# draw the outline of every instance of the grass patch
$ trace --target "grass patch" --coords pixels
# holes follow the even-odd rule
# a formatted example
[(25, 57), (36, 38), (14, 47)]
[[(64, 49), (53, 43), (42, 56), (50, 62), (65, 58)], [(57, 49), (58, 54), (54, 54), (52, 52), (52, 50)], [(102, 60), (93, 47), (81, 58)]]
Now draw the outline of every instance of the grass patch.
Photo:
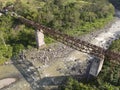
[(56, 41), (52, 38), (48, 36), (45, 36), (45, 42), (46, 44), (50, 44)]
[(112, 19), (113, 21), (113, 17), (111, 14), (109, 17), (96, 20), (94, 21), (96, 22), (90, 22), (92, 23), (87, 22), (83, 24), (85, 25), (78, 27), (80, 28), (78, 28), (71, 30), (66, 30), (65, 33), (67, 33), (69, 35), (74, 36), (78, 36), (90, 33), (91, 32), (95, 31), (104, 27), (105, 27), (105, 25), (111, 21)]
[(120, 52), (120, 39), (113, 41), (112, 44), (109, 49), (116, 52)]

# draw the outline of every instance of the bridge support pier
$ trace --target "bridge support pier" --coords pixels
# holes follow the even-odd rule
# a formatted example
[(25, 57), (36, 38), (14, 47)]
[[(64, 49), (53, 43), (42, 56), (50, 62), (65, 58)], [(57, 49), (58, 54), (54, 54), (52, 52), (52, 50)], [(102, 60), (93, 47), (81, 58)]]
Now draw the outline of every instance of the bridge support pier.
[(96, 77), (98, 75), (102, 68), (104, 62), (104, 58), (101, 58), (95, 57), (94, 56), (93, 61), (90, 68), (89, 74)]
[(38, 49), (43, 46), (45, 45), (44, 39), (44, 35), (42, 30), (41, 29), (39, 30), (35, 30), (35, 33), (37, 46)]

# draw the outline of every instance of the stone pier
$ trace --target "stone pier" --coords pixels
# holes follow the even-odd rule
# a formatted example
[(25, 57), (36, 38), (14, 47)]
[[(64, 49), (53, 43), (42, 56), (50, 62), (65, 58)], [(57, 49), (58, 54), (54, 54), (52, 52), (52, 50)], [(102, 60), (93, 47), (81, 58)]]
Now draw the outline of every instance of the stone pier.
[(102, 59), (97, 57), (94, 57), (93, 61), (90, 68), (89, 74), (95, 76), (95, 77), (98, 76), (98, 75), (100, 72), (102, 68), (104, 61), (103, 57)]
[(43, 30), (39, 29), (41, 30), (35, 30), (35, 33), (37, 46), (38, 49), (43, 46), (45, 45), (44, 38)]

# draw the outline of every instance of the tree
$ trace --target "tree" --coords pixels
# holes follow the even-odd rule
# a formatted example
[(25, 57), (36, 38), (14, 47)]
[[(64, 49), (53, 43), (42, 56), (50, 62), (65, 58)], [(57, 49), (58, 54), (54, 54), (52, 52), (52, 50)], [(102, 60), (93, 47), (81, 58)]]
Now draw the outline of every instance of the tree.
[(5, 61), (6, 61), (11, 58), (12, 54), (12, 47), (9, 45), (3, 46), (5, 45), (0, 44), (0, 64), (4, 62)]

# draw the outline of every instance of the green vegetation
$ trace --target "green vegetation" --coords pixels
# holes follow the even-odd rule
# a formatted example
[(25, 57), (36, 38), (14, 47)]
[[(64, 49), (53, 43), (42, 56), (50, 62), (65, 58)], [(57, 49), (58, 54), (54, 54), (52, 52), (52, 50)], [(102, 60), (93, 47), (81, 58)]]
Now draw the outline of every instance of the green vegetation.
[[(110, 62), (107, 58), (104, 63), (104, 65), (101, 72), (100, 73), (97, 78), (92, 79), (87, 82), (83, 81), (82, 82), (78, 82), (78, 81), (71, 78), (68, 78), (68, 79), (65, 86), (60, 87), (61, 89), (62, 90), (120, 90), (120, 63), (111, 61)], [(116, 52), (120, 52), (120, 39), (115, 41), (114, 41), (109, 49)]]
[(9, 46), (11, 45), (4, 45), (0, 44), (0, 63), (3, 63), (8, 60), (8, 57), (9, 59), (12, 55), (12, 47)]
[[(3, 4), (3, 0), (0, 0), (0, 11), (4, 6), (9, 5), (13, 5), (14, 7), (13, 11), (25, 17), (26, 18), (33, 20), (47, 26), (61, 31), (70, 35), (77, 36), (88, 33), (92, 31), (102, 27), (108, 23), (113, 18), (114, 10), (113, 6), (108, 2), (108, 0), (61, 0), (20, 0), (13, 1), (15, 0), (9, 0), (9, 2), (6, 2), (6, 0), (4, 0), (5, 2)], [(1, 16), (0, 17), (0, 64), (1, 64), (8, 60), (13, 56), (18, 54), (18, 53), (24, 49), (28, 49), (31, 47), (35, 47), (36, 43), (35, 41), (34, 30), (32, 27), (24, 26), (26, 25), (22, 24), (14, 18), (9, 15), (3, 15)], [(113, 62), (110, 62), (106, 60), (105, 62), (102, 70), (98, 77), (88, 82), (78, 82), (78, 81), (71, 78), (68, 79), (65, 86), (61, 87), (60, 86), (61, 90), (119, 90), (120, 88), (120, 64), (114, 62), (116, 64), (112, 64)], [(120, 50), (120, 40), (116, 40), (110, 48), (111, 50), (119, 52)], [(45, 42), (48, 44), (54, 42), (54, 40), (47, 36), (45, 36)]]
[(105, 63), (101, 72), (97, 78), (92, 79), (87, 82), (83, 81), (85, 82), (81, 81), (83, 82), (78, 82), (78, 81), (71, 78), (68, 79), (65, 85), (65, 86), (60, 87), (61, 90), (120, 90), (120, 65), (118, 64), (113, 65), (113, 64), (109, 62), (105, 62)]
[(1, 40), (0, 45), (0, 64), (5, 63), (3, 62), (11, 58), (11, 56), (15, 55), (20, 51), (28, 47), (28, 45), (35, 46), (35, 44), (34, 31), (30, 28), (23, 26), (25, 25), (19, 24), (20, 25), (15, 24), (14, 20), (15, 22), (14, 18), (10, 17), (12, 16), (6, 15), (7, 16), (2, 15), (0, 19), (1, 23), (0, 21), (0, 42)]
[(57, 29), (63, 32), (71, 35), (75, 35), (78, 36), (82, 34), (85, 34), (92, 31), (102, 27), (112, 19), (112, 15), (114, 14), (114, 9), (112, 5), (105, 0), (100, 1), (94, 0), (95, 1), (91, 0), (39, 0), (42, 4), (42, 5), (38, 7), (38, 13), (39, 15), (37, 21), (38, 22), (50, 27)]
[(110, 47), (111, 50), (116, 52), (120, 52), (120, 39), (113, 41), (112, 45)]
[[(33, 20), (37, 22), (47, 26), (61, 31), (62, 32), (75, 36), (75, 35), (78, 36), (92, 31), (102, 27), (111, 20), (114, 13), (114, 7), (106, 0), (60, 0), (0, 0), (0, 11), (4, 6), (8, 6), (13, 5), (14, 7), (12, 10), (17, 13), (31, 20)], [(35, 47), (36, 44), (35, 39), (34, 33), (34, 29), (31, 27), (26, 26), (20, 23), (19, 21), (7, 14), (0, 16), (0, 41), (1, 39), (0, 46), (0, 64), (9, 59), (13, 56), (20, 52), (21, 50), (30, 48), (31, 47)], [(54, 42), (54, 40), (47, 36), (45, 36), (45, 42), (48, 44)]]
[[(78, 35), (85, 34), (92, 31), (102, 27), (112, 19), (112, 15), (114, 14), (114, 7), (106, 0), (96, 1), (98, 0), (40, 0), (32, 1), (24, 0), (26, 1), (21, 0), (20, 2), (20, 0), (13, 3), (15, 8), (14, 7), (14, 11), (23, 16), (27, 18), (35, 21), (45, 25), (52, 28), (56, 29), (68, 34), (73, 35), (80, 36)], [(10, 6), (10, 3), (9, 4)]]

